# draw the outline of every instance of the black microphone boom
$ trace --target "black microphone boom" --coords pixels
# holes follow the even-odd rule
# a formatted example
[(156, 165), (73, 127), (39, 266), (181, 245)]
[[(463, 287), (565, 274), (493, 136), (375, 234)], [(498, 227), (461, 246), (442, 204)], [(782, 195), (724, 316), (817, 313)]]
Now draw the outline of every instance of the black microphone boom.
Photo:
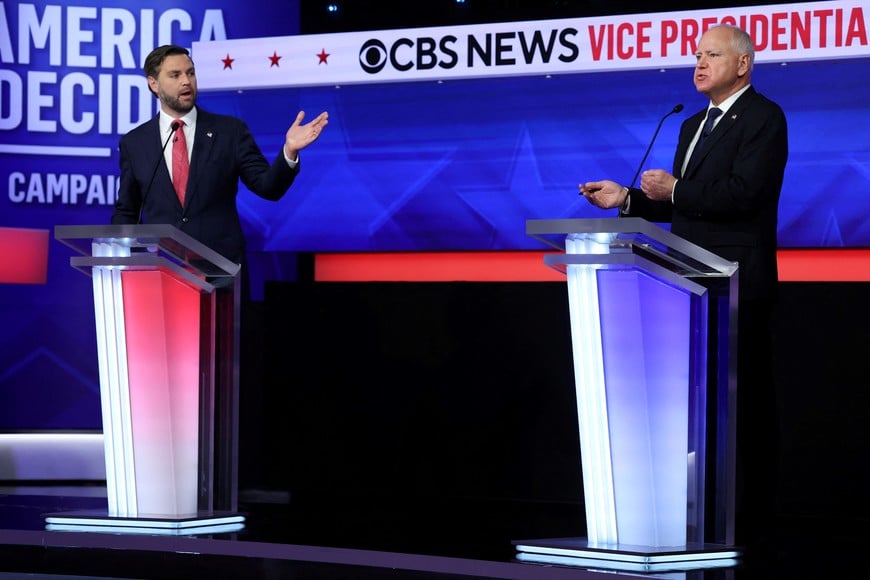
[(170, 133), (163, 145), (161, 149), (161, 153), (157, 163), (156, 163), (152, 172), (147, 186), (143, 193), (138, 214), (138, 219), (137, 224), (141, 224), (142, 218), (142, 213), (144, 209), (145, 201), (155, 178), (160, 165), (164, 160), (164, 156), (165, 150), (169, 142), (176, 133), (176, 132), (181, 125), (178, 121), (174, 121), (170, 126)]
[(663, 116), (658, 125), (643, 157), (631, 182), (629, 188), (633, 188), (644, 164), (648, 156), (665, 119), (671, 115), (678, 113), (683, 110), (684, 106), (681, 104), (677, 104), (673, 109)]

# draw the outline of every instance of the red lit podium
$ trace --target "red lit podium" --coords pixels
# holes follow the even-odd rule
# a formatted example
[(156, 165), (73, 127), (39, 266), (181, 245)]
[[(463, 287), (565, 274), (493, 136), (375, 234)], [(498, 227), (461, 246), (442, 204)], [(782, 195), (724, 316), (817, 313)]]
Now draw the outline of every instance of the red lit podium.
[(71, 265), (92, 277), (97, 341), (108, 504), (108, 513), (71, 513), (46, 516), (48, 529), (108, 530), (174, 534), (231, 531), (243, 527), (244, 517), (237, 513), (239, 307), (240, 267), (179, 230), (169, 225), (56, 226), (55, 237), (81, 254), (70, 258)]

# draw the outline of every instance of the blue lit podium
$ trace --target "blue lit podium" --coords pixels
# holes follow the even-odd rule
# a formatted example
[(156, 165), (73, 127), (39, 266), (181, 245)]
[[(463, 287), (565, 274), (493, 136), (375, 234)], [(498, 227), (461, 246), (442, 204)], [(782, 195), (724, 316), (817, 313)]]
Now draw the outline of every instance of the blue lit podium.
[(622, 569), (643, 572), (733, 565), (740, 552), (734, 547), (737, 276), (737, 266), (653, 224), (638, 218), (601, 219), (527, 220), (527, 233), (562, 252), (545, 255), (545, 264), (565, 273), (567, 281), (587, 530), (587, 537), (514, 541), (518, 560)]
[(49, 514), (46, 518), (47, 529), (184, 534), (239, 530), (245, 518), (237, 512), (239, 309), (239, 266), (170, 225), (56, 226), (54, 237), (80, 253), (70, 259), (71, 265), (92, 277), (95, 315), (108, 506), (107, 512)]

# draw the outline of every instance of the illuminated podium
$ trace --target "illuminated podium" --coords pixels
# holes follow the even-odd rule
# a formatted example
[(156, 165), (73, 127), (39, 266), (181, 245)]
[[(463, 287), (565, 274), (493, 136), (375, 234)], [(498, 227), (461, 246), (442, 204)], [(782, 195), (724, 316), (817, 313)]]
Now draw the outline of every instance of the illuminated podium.
[(586, 537), (514, 541), (518, 560), (631, 570), (642, 572), (733, 566), (740, 554), (734, 544), (737, 266), (651, 223), (638, 218), (600, 219), (528, 220), (526, 233), (561, 251), (545, 254), (545, 264), (565, 273), (567, 281), (586, 518)]
[(241, 530), (245, 518), (237, 512), (239, 309), (240, 267), (170, 225), (56, 226), (54, 237), (77, 251), (70, 264), (92, 277), (97, 341), (108, 504), (107, 513), (80, 512), (46, 515), (47, 529), (102, 530), (176, 534)]

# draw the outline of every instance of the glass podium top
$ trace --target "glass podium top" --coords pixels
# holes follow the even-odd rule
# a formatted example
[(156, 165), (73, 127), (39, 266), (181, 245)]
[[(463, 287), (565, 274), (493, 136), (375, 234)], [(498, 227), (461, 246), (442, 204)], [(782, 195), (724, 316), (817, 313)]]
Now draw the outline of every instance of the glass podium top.
[(88, 256), (92, 255), (94, 243), (114, 244), (128, 248), (131, 254), (147, 254), (164, 257), (173, 262), (193, 268), (208, 277), (233, 277), (239, 272), (240, 266), (219, 254), (187, 234), (170, 225), (163, 224), (123, 225), (75, 225), (55, 227), (55, 238), (83, 255)]
[(639, 218), (613, 218), (609, 219), (578, 219), (526, 220), (526, 233), (549, 246), (568, 253), (594, 255), (633, 254), (643, 258), (683, 277), (730, 277), (737, 271), (738, 265), (700, 247), (646, 220)]

